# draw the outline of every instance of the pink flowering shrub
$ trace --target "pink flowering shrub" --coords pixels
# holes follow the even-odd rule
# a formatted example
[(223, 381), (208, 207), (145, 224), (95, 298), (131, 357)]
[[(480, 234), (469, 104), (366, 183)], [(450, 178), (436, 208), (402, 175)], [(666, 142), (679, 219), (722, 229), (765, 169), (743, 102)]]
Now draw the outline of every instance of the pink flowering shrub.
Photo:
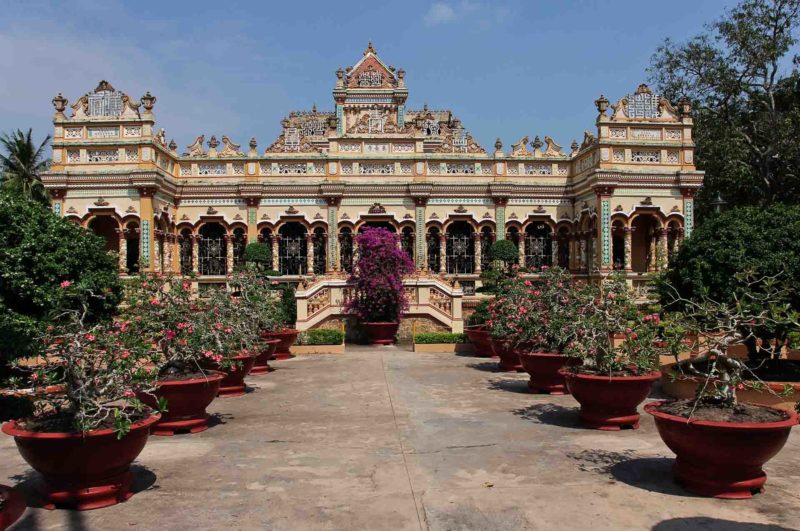
[(403, 277), (414, 271), (414, 264), (406, 253), (398, 247), (397, 236), (385, 228), (368, 228), (356, 237), (358, 259), (349, 280), (355, 287), (354, 297), (345, 303), (347, 311), (354, 314), (363, 322), (396, 322), (408, 307), (403, 284)]

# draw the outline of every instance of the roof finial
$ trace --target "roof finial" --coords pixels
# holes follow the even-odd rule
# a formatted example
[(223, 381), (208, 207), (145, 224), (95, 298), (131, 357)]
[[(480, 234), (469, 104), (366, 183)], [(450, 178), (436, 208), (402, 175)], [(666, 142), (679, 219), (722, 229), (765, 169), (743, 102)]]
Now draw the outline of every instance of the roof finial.
[(376, 52), (374, 48), (371, 40), (368, 41), (368, 46), (363, 53), (363, 55), (367, 55), (369, 53), (376, 54)]

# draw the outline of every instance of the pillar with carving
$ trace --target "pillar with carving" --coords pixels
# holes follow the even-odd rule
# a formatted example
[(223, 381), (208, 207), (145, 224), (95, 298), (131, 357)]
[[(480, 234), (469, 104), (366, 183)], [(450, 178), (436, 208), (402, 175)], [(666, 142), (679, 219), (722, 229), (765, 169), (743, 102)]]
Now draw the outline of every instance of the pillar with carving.
[(579, 235), (579, 262), (578, 266), (579, 270), (584, 271), (588, 270), (587, 257), (587, 238), (585, 232), (581, 232)]
[(525, 232), (521, 231), (518, 234), (518, 263), (520, 267), (527, 267), (526, 253), (526, 249)]
[(125, 229), (121, 229), (117, 228), (116, 231), (118, 236), (119, 242), (118, 264), (119, 270), (121, 274), (127, 274), (127, 242), (126, 238)]
[(310, 232), (306, 234), (306, 274), (310, 275), (313, 274), (313, 262), (314, 258), (313, 245), (313, 233)]
[(427, 255), (425, 231), (426, 209), (427, 201), (427, 197), (414, 197), (415, 207), (415, 264), (417, 270), (423, 270), (427, 269)]
[(446, 235), (443, 231), (438, 236), (440, 240), (439, 253), (440, 257), (439, 272), (441, 274), (446, 274), (447, 271), (446, 266)]
[(493, 200), (495, 204), (495, 214), (496, 226), (497, 240), (506, 239), (506, 206), (508, 202), (508, 197), (494, 197)]
[(551, 241), (551, 266), (558, 266), (558, 235), (555, 231), (550, 233)]
[(279, 252), (279, 240), (280, 236), (276, 235), (270, 235), (271, 242), (272, 260), (272, 269), (280, 271)]
[(153, 197), (155, 193), (156, 189), (151, 187), (143, 187), (138, 189), (139, 197), (139, 209), (141, 222), (140, 227), (140, 252), (139, 259), (141, 271), (153, 271), (153, 256), (156, 242), (155, 235), (155, 227), (153, 219), (154, 213)]
[(172, 261), (173, 253), (173, 235), (168, 233), (163, 235), (164, 241), (163, 245), (164, 251), (164, 263), (162, 268), (164, 272), (171, 272), (173, 263)]
[(231, 275), (233, 271), (234, 260), (233, 247), (233, 242), (234, 240), (231, 234), (227, 234), (223, 237), (226, 243), (226, 274)]
[(475, 262), (474, 273), (480, 275), (482, 271), (482, 265), (481, 267), (482, 257), (482, 245), (481, 232), (477, 231), (472, 234), (473, 239), (474, 251), (474, 260)]
[(200, 234), (191, 234), (190, 237), (191, 246), (192, 262), (192, 271), (194, 275), (199, 275), (199, 242)]
[(340, 271), (339, 245), (338, 224), (338, 208), (342, 197), (327, 197), (328, 241), (326, 267), (328, 271)]
[(624, 227), (624, 269), (627, 273), (632, 271), (632, 234), (635, 229), (631, 227)]
[(155, 251), (152, 262), (152, 270), (157, 273), (160, 273), (162, 270), (162, 262), (164, 246), (164, 234), (160, 230), (156, 230), (154, 235), (155, 237)]
[(658, 270), (662, 270), (666, 268), (668, 261), (668, 229), (664, 228), (659, 228), (657, 231), (657, 243), (658, 247), (656, 269)]

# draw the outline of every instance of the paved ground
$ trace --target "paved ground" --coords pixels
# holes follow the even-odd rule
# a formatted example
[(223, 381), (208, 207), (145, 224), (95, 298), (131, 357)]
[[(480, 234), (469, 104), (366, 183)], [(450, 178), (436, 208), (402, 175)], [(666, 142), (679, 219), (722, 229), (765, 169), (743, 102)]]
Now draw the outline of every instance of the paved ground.
[[(218, 423), (205, 433), (167, 438), (153, 437), (137, 462), (137, 493), (128, 503), (85, 513), (29, 509), (15, 529), (169, 530), (308, 529), (375, 530), (654, 529), (755, 530), (800, 529), (800, 430), (795, 430), (785, 450), (768, 466), (768, 491), (752, 500), (731, 502), (691, 497), (670, 480), (671, 455), (661, 441), (649, 416), (637, 432), (604, 433), (577, 427), (575, 402), (570, 398), (526, 394), (525, 375), (497, 373), (492, 362), (449, 354), (418, 354), (387, 346), (380, 350), (356, 348), (344, 355), (312, 356), (276, 362), (277, 372), (248, 379), (254, 391), (245, 397), (218, 400), (211, 406)], [(34, 505), (33, 478), (8, 436), (0, 438), (0, 481), (22, 486)]]

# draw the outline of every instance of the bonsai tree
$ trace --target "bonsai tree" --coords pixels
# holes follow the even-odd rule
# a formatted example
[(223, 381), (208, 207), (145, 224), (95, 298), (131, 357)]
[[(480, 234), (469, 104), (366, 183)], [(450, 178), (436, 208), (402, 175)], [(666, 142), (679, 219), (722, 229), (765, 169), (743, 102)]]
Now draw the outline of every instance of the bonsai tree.
[(397, 246), (397, 236), (384, 228), (368, 228), (356, 237), (359, 256), (349, 280), (354, 286), (354, 296), (346, 304), (347, 310), (355, 315), (363, 322), (397, 322), (408, 305), (403, 286), (403, 276), (414, 272), (414, 265), (408, 255)]
[(244, 255), (245, 264), (250, 264), (257, 269), (264, 272), (272, 260), (272, 252), (270, 246), (262, 242), (252, 242), (247, 244)]
[[(782, 295), (793, 310), (800, 310), (800, 239), (796, 238), (800, 230), (800, 206), (776, 205), (765, 207), (736, 208), (710, 218), (696, 229), (690, 238), (685, 241), (658, 285), (667, 310), (682, 311), (689, 301), (713, 300), (721, 304), (730, 304), (741, 298), (744, 292), (751, 292), (765, 285), (744, 283), (740, 271), (757, 271), (760, 276), (772, 277), (780, 274), (787, 292)], [(742, 330), (753, 367), (766, 360), (765, 367), (773, 367), (774, 372), (778, 372), (781, 349), (788, 338), (789, 329), (778, 322), (766, 322), (755, 330)]]
[(522, 316), (521, 326), (526, 340), (532, 343), (534, 352), (562, 353), (572, 338), (574, 331), (574, 310), (588, 288), (585, 284), (577, 285), (568, 271), (557, 267), (543, 267), (540, 277), (534, 281), (524, 281), (531, 302), (530, 307)]
[(498, 240), (492, 244), (489, 250), (489, 255), (492, 260), (502, 262), (506, 273), (509, 274), (512, 272), (512, 266), (518, 263), (519, 257), (519, 249), (511, 240)]
[[(132, 424), (149, 416), (150, 412), (136, 397), (133, 389), (152, 390), (152, 382), (148, 374), (140, 369), (140, 362), (148, 357), (150, 346), (126, 320), (94, 322), (90, 319), (90, 299), (104, 295), (94, 295), (79, 287), (66, 286), (58, 288), (66, 293), (61, 299), (63, 308), (50, 313), (49, 325), (38, 339), (43, 345), (44, 361), (35, 365), (18, 366), (20, 370), (28, 373), (28, 378), (12, 377), (9, 382), (15, 387), (28, 386), (49, 391), (33, 393), (34, 409), (32, 417), (18, 422), (18, 426), (29, 431), (42, 432), (81, 433), (106, 428), (113, 429), (119, 439), (128, 432)], [(73, 309), (74, 300), (83, 301), (80, 309)]]
[(285, 311), (282, 298), (277, 298), (274, 290), (269, 280), (250, 271), (244, 271), (234, 274), (230, 282), (231, 288), (239, 300), (237, 320), (240, 316), (258, 332), (273, 331), (281, 329), (285, 323)]
[(530, 331), (523, 328), (526, 314), (532, 311), (533, 300), (532, 293), (533, 289), (529, 290), (530, 282), (514, 276), (500, 283), (496, 297), (488, 303), (487, 309), (489, 317), (486, 324), (492, 338), (496, 340), (505, 340), (516, 346), (530, 341), (531, 337)]
[[(226, 368), (236, 363), (233, 358), (249, 353), (255, 346), (260, 336), (262, 320), (256, 307), (257, 300), (250, 288), (244, 288), (249, 292), (240, 291), (236, 295), (222, 288), (211, 291), (207, 301), (209, 309), (201, 314), (200, 321), (203, 340), (207, 347), (214, 355), (205, 357), (215, 366)], [(242, 277), (238, 277), (236, 286), (242, 289)]]
[[(118, 272), (118, 260), (105, 251), (103, 240), (75, 224), (59, 217), (43, 205), (0, 192), (0, 360), (4, 368), (10, 359), (42, 352), (43, 344), (38, 339), (45, 330), (52, 312), (67, 303), (67, 308), (86, 312), (83, 318), (86, 325), (108, 318), (112, 315), (121, 299), (122, 287)], [(71, 287), (66, 301), (63, 287)]]

